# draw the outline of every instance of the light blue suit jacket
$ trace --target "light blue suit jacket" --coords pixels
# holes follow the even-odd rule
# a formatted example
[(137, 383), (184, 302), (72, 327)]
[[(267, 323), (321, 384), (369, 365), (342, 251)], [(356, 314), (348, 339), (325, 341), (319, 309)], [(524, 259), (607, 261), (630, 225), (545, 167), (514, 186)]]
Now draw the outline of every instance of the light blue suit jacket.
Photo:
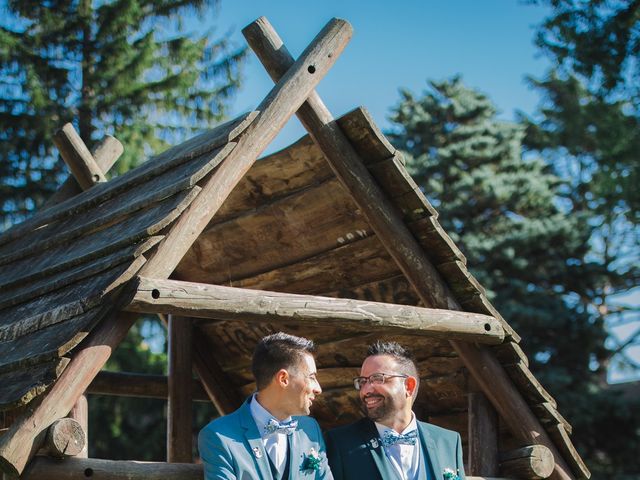
[[(249, 408), (249, 403), (252, 397), (248, 398), (238, 410), (226, 416), (215, 419), (201, 430), (198, 440), (199, 451), (204, 467), (205, 480), (223, 479), (230, 480), (272, 480), (273, 478), (262, 439)], [(334, 480), (327, 462), (325, 443), (318, 423), (309, 416), (292, 417), (298, 421), (298, 427), (290, 437), (289, 468), (289, 480), (299, 479), (310, 480)], [(321, 464), (319, 470), (304, 469), (305, 459), (313, 449), (321, 457)]]
[[(327, 444), (329, 461), (335, 480), (363, 479), (372, 480), (393, 480), (398, 478), (384, 450), (374, 423), (366, 417), (352, 424), (334, 429), (327, 433)], [(461, 480), (465, 480), (460, 434), (423, 422), (417, 422), (420, 444), (422, 448), (420, 465), (421, 479), (444, 480), (445, 469), (450, 469), (458, 475)]]

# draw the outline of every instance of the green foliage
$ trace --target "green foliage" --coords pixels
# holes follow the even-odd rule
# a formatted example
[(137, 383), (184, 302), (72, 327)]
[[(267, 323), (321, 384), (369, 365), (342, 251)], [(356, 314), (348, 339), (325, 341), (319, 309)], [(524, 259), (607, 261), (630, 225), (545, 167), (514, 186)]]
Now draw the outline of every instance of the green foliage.
[[(133, 398), (96, 395), (89, 395), (89, 456), (95, 458), (122, 460), (166, 461), (166, 435), (167, 425), (166, 409), (167, 401), (158, 399)], [(156, 317), (146, 317), (137, 322), (110, 358), (105, 367), (107, 371), (126, 372), (159, 375), (167, 375), (166, 335), (164, 327)], [(210, 403), (196, 403), (193, 408), (193, 434), (194, 450), (199, 429), (217, 414)]]
[[(591, 196), (582, 208), (574, 208), (572, 198), (576, 196), (575, 171), (567, 172), (531, 153), (522, 158), (522, 142), (531, 127), (498, 121), (494, 107), (486, 96), (465, 87), (458, 77), (448, 81), (430, 83), (430, 88), (419, 98), (404, 90), (391, 118), (396, 125), (390, 136), (396, 146), (407, 153), (407, 167), (440, 213), (439, 221), (468, 258), (468, 267), (486, 289), (494, 304), (521, 336), (523, 348), (530, 358), (534, 373), (558, 400), (562, 412), (574, 426), (574, 439), (589, 465), (597, 474), (638, 472), (638, 459), (629, 453), (638, 449), (638, 442), (627, 436), (624, 450), (615, 450), (608, 439), (620, 433), (636, 431), (640, 427), (629, 412), (638, 410), (637, 402), (622, 405), (607, 390), (603, 379), (614, 352), (607, 347), (608, 334), (593, 298), (603, 279), (620, 278), (594, 255), (594, 238), (602, 225), (594, 220), (605, 213), (598, 209), (599, 200)], [(559, 129), (550, 128), (539, 134), (561, 134)], [(615, 462), (623, 457), (629, 462), (623, 466)], [(593, 170), (590, 179), (601, 172)]]
[(116, 169), (121, 174), (148, 156), (223, 118), (227, 103), (239, 84), (239, 67), (245, 54), (245, 49), (233, 49), (225, 37), (210, 43), (207, 37), (189, 34), (180, 23), (181, 14), (192, 12), (201, 13), (216, 0), (117, 0), (94, 2), (90, 0), (41, 2), (30, 0), (12, 0), (7, 2), (0, 24), (0, 141), (0, 213), (5, 223), (22, 218), (34, 210), (62, 181), (64, 168), (53, 146), (52, 134), (66, 122), (73, 122), (85, 142), (91, 147), (108, 133), (116, 136), (127, 148)]

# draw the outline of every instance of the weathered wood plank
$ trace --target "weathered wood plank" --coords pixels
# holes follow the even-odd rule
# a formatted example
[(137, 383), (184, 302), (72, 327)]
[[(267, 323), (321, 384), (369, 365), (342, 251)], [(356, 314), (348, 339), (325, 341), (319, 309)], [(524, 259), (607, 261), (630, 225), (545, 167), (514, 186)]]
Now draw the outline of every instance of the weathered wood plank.
[[(88, 394), (115, 396), (149, 398), (168, 399), (168, 377), (161, 375), (141, 374), (120, 372), (100, 371), (87, 389)], [(192, 377), (190, 387), (192, 393), (193, 401), (206, 402), (210, 401), (200, 381)]]
[(434, 216), (420, 218), (408, 224), (409, 228), (434, 264), (439, 264), (451, 261), (459, 261), (466, 264), (466, 258), (442, 227)]
[(189, 191), (181, 192), (148, 208), (126, 218), (122, 222), (111, 225), (82, 237), (82, 241), (66, 244), (41, 252), (35, 256), (20, 260), (0, 267), (0, 287), (5, 288), (21, 283), (34, 281), (39, 279), (107, 255), (125, 246), (136, 243), (149, 236), (155, 235), (176, 219), (198, 194), (199, 189), (196, 187)]
[(28, 232), (59, 219), (75, 215), (80, 212), (94, 207), (121, 193), (145, 182), (151, 178), (181, 164), (222, 146), (231, 141), (239, 135), (251, 124), (257, 113), (250, 112), (215, 128), (149, 159), (139, 167), (109, 181), (98, 185), (80, 194), (54, 206), (17, 225), (12, 227), (0, 236), (0, 245), (21, 237)]
[(320, 150), (313, 142), (309, 135), (306, 135), (285, 149), (258, 160), (238, 183), (211, 221), (208, 228), (217, 223), (229, 220), (245, 212), (274, 201), (279, 198), (293, 194), (297, 191), (325, 182), (334, 176)]
[[(92, 153), (92, 155), (102, 172), (107, 173), (123, 152), (124, 148), (120, 142), (113, 136), (107, 135), (98, 145)], [(47, 201), (40, 211), (43, 211), (82, 192), (82, 190), (71, 174), (61, 186)]]
[(565, 417), (562, 416), (557, 409), (550, 402), (546, 402), (538, 404), (532, 406), (532, 410), (537, 416), (543, 425), (549, 430), (553, 431), (556, 425), (560, 424), (569, 435), (572, 433), (572, 426)]
[(544, 479), (549, 477), (553, 471), (555, 462), (553, 455), (549, 449), (542, 445), (532, 445), (506, 452), (501, 452), (500, 457), (500, 474), (509, 478), (536, 479)]
[[(47, 389), (58, 377), (65, 368), (69, 362), (69, 358), (61, 358), (53, 361), (14, 371), (7, 372), (0, 374), (0, 384), (4, 386), (0, 391), (0, 410), (6, 410), (27, 404)], [(8, 436), (11, 426), (3, 436), (0, 436), (0, 441), (3, 441)]]
[(40, 456), (33, 460), (20, 478), (27, 480), (85, 480), (89, 478), (97, 480), (203, 480), (203, 469), (202, 465), (184, 463), (144, 462), (134, 461), (70, 458), (62, 462)]
[(391, 200), (394, 205), (401, 211), (406, 221), (410, 221), (427, 216), (438, 216), (436, 209), (432, 206), (413, 179), (405, 169), (400, 153), (396, 152), (394, 156), (385, 160), (375, 163), (366, 165), (369, 171)]
[(344, 331), (365, 332), (378, 330), (387, 334), (398, 333), (409, 333), (420, 336), (439, 336), (449, 339), (454, 338), (481, 343), (497, 344), (503, 341), (502, 328), (496, 320), (487, 316), (460, 312), (355, 300), (244, 289), (170, 280), (157, 280), (139, 277), (136, 294), (125, 309), (144, 313), (161, 313), (202, 318), (267, 322), (275, 325), (294, 321), (303, 322), (309, 326), (334, 328), (338, 326)]
[(485, 294), (485, 290), (476, 279), (468, 270), (463, 262), (459, 261), (452, 261), (443, 263), (436, 264), (436, 267), (444, 277), (454, 294), (458, 297), (462, 297), (470, 295)]
[[(359, 156), (365, 164), (372, 164), (392, 157), (396, 154), (396, 150), (378, 128), (366, 108), (358, 107), (339, 118), (336, 122), (354, 147)], [(268, 69), (274, 71), (279, 66), (268, 64)], [(260, 61), (268, 61), (267, 56), (263, 55)]]
[(92, 209), (80, 212), (76, 215), (43, 226), (37, 230), (29, 233), (28, 246), (18, 240), (0, 246), (0, 264), (6, 264), (60, 244), (67, 243), (89, 232), (99, 229), (105, 225), (117, 223), (130, 215), (139, 215), (140, 211), (173, 196), (178, 192), (192, 187), (232, 150), (235, 144), (231, 143), (151, 179), (142, 186), (124, 191)]
[(190, 247), (206, 226), (239, 181), (249, 169), (259, 155), (263, 151), (315, 87), (337, 59), (351, 37), (352, 29), (348, 22), (334, 18), (321, 31), (275, 87), (270, 92), (257, 109), (260, 113), (247, 133), (240, 138), (237, 146), (225, 161), (212, 174), (203, 186), (203, 192), (167, 235), (159, 246), (157, 254), (153, 256), (145, 267), (145, 275), (156, 278), (168, 278)]
[(359, 238), (363, 238), (371, 234), (369, 226), (337, 180), (332, 179), (327, 182), (307, 188), (292, 196), (280, 197), (276, 200), (228, 221), (211, 226), (200, 235), (178, 267), (174, 276), (209, 283), (227, 283), (291, 264), (325, 252)]
[(192, 426), (193, 420), (191, 387), (193, 374), (192, 367), (192, 328), (191, 319), (176, 317), (169, 314), (168, 321), (168, 394), (167, 417), (167, 461), (173, 463), (192, 463)]
[(82, 190), (86, 190), (94, 186), (95, 184), (107, 181), (103, 171), (97, 163), (71, 123), (67, 123), (53, 135), (53, 140), (61, 156)]
[(506, 339), (516, 343), (520, 343), (521, 339), (520, 335), (511, 327), (483, 293), (480, 293), (459, 299), (460, 304), (465, 310), (490, 315), (500, 320), (505, 330)]
[(82, 340), (97, 323), (105, 312), (102, 307), (95, 307), (77, 316), (15, 339), (0, 342), (0, 373), (23, 368), (45, 362), (52, 361), (66, 354)]
[(509, 364), (513, 364), (521, 361), (525, 366), (529, 367), (529, 360), (519, 344), (512, 341), (506, 341), (499, 345), (491, 347), (491, 350), (495, 353), (496, 357), (502, 365)]
[(529, 400), (532, 405), (543, 403), (549, 403), (555, 408), (558, 406), (555, 400), (551, 395), (540, 383), (524, 363), (518, 362), (518, 363), (504, 366), (506, 371), (512, 379), (518, 386), (523, 395)]
[(94, 276), (82, 282), (77, 283), (38, 298), (29, 302), (5, 309), (0, 312), (0, 341), (11, 340), (65, 320), (80, 314), (98, 305), (103, 297), (133, 277), (145, 262), (145, 258), (140, 256), (130, 264), (124, 264)]
[(232, 285), (238, 287), (306, 294), (315, 294), (328, 288), (347, 289), (375, 280), (388, 278), (399, 273), (398, 269), (378, 239), (374, 235), (350, 243), (291, 265), (276, 269), (251, 277), (234, 281)]
[(575, 448), (569, 436), (560, 423), (550, 432), (551, 437), (553, 438), (566, 459), (570, 462), (574, 473), (578, 479), (586, 479), (590, 478), (591, 474), (588, 468)]
[(93, 276), (122, 263), (134, 260), (159, 242), (162, 236), (153, 236), (148, 239), (137, 244), (131, 245), (86, 264), (81, 264), (54, 275), (30, 282), (20, 283), (10, 288), (4, 288), (0, 294), (0, 309), (12, 306), (65, 287), (74, 282)]

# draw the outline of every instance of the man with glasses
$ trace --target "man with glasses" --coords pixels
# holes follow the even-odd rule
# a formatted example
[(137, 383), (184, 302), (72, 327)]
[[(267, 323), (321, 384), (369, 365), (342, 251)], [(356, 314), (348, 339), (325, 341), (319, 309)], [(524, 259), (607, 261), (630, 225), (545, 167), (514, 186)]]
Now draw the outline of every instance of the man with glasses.
[(237, 411), (210, 422), (200, 433), (198, 441), (200, 455), (204, 465), (205, 480), (222, 479), (265, 480), (298, 479), (334, 479), (327, 463), (325, 446), (319, 425), (314, 419), (308, 417), (313, 400), (322, 391), (317, 379), (316, 365), (312, 354), (315, 348), (311, 340), (280, 332), (263, 338), (256, 347), (252, 362), (252, 371), (256, 381), (257, 392), (250, 396)]
[(327, 433), (327, 448), (329, 461), (335, 480), (341, 479), (464, 480), (460, 434), (417, 420), (412, 408), (419, 388), (419, 376), (415, 365), (408, 351), (396, 342), (385, 342), (379, 341), (368, 348), (367, 356), (362, 365), (360, 376), (354, 379), (354, 387), (358, 391), (362, 407), (366, 417), (352, 424), (334, 429)]

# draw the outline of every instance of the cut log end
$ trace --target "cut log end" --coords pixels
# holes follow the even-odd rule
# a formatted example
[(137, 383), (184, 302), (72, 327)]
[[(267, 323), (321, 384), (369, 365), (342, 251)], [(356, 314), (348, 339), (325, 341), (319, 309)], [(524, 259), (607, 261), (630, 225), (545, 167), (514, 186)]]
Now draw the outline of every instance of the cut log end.
[(83, 450), (86, 444), (86, 435), (80, 423), (74, 419), (68, 418), (63, 418), (53, 423), (48, 431), (46, 443), (49, 455), (59, 458), (74, 456), (79, 455)]

